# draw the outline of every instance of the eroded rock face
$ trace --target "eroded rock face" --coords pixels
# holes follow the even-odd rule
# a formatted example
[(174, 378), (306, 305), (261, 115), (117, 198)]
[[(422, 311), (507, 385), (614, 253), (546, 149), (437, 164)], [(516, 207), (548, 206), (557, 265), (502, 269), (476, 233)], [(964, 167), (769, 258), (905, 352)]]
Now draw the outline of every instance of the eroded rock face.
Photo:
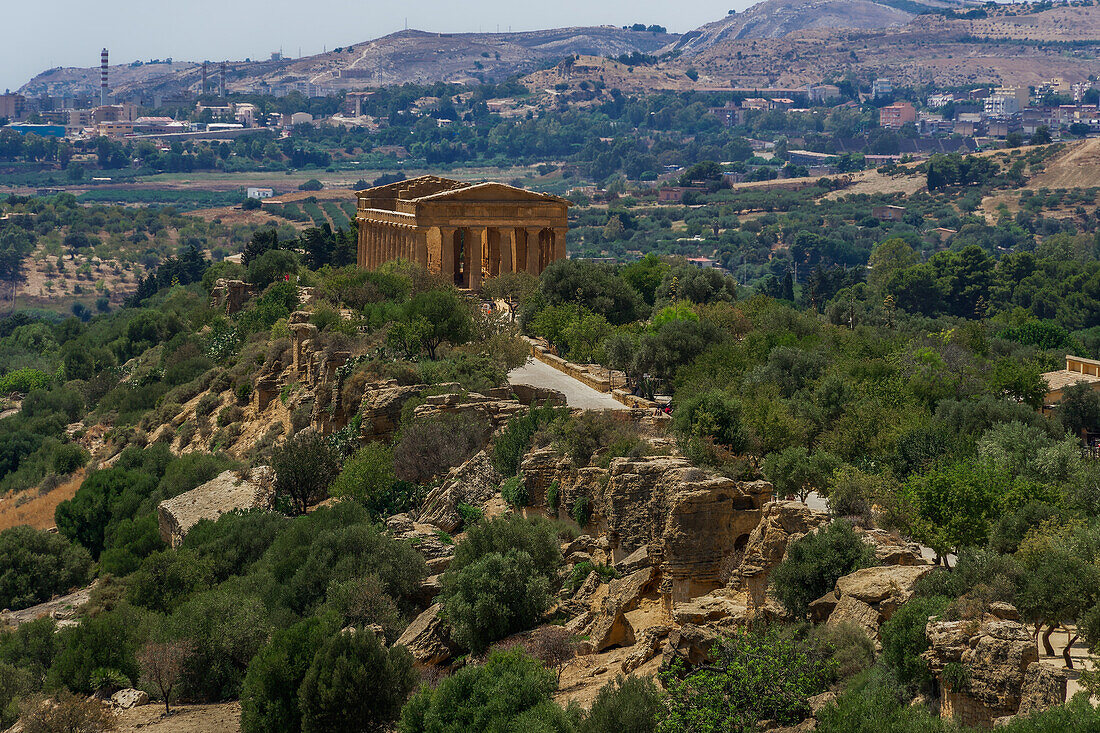
[[(932, 565), (899, 565), (871, 567), (859, 570), (838, 579), (833, 595), (837, 602), (829, 615), (827, 624), (834, 625), (847, 621), (852, 622), (865, 629), (872, 638), (877, 638), (880, 626), (892, 616), (893, 612), (912, 597), (917, 581), (933, 569)], [(818, 599), (824, 603), (825, 599)]]
[(493, 466), (486, 451), (481, 451), (463, 464), (451, 470), (443, 483), (432, 489), (425, 499), (417, 517), (420, 522), (434, 525), (447, 532), (453, 532), (459, 528), (462, 520), (457, 511), (457, 506), (462, 503), (479, 507), (493, 497), (503, 479)]
[(582, 496), (590, 502), (592, 514), (589, 530), (607, 535), (613, 563), (624, 564), (624, 570), (645, 563), (658, 567), (661, 577), (660, 594), (674, 602), (684, 601), (724, 586), (732, 565), (760, 518), (760, 508), (772, 492), (767, 482), (738, 482), (694, 467), (682, 457), (664, 456), (613, 459), (608, 470), (592, 467), (573, 469), (567, 458), (549, 449), (530, 452), (520, 466), (534, 506), (545, 506), (548, 488), (557, 483), (559, 500), (557, 515), (563, 518)]
[(767, 603), (768, 578), (771, 572), (782, 560), (790, 543), (828, 522), (828, 515), (813, 510), (801, 502), (787, 501), (770, 502), (763, 506), (758, 523), (748, 536), (741, 563), (734, 573), (732, 586), (747, 590), (752, 608), (763, 608)]
[(455, 551), (453, 542), (445, 541), (435, 526), (413, 521), (407, 514), (397, 514), (386, 519), (386, 528), (396, 539), (409, 541), (424, 558), (431, 574), (442, 573), (450, 563)]
[(595, 651), (602, 651), (613, 646), (632, 646), (635, 642), (635, 630), (626, 614), (637, 608), (645, 595), (652, 592), (655, 575), (653, 568), (644, 568), (625, 577), (612, 580), (599, 612), (589, 631), (590, 642)]
[(400, 418), (402, 409), (406, 401), (420, 394), (424, 385), (400, 386), (395, 379), (370, 386), (365, 392), (359, 408), (360, 422), (360, 438), (365, 442), (378, 440), (385, 441), (392, 438)]
[(1036, 712), (1040, 712), (1065, 703), (1067, 696), (1067, 687), (1069, 675), (1067, 670), (1052, 667), (1033, 662), (1028, 668), (1025, 674), (1021, 696), (1020, 706), (1017, 711), (1017, 715), (1025, 716)]
[(449, 636), (446, 625), (441, 617), (442, 603), (436, 603), (419, 615), (405, 630), (393, 646), (405, 646), (412, 655), (416, 663), (421, 666), (429, 666), (441, 664), (452, 658), (456, 648)]
[(158, 508), (158, 522), (161, 538), (173, 548), (179, 547), (187, 533), (197, 522), (203, 519), (214, 521), (223, 514), (238, 509), (266, 508), (270, 506), (274, 474), (270, 467), (263, 466), (251, 469), (245, 478), (239, 477), (235, 471), (225, 471), (210, 481), (175, 497), (161, 502)]
[[(1017, 714), (1022, 710), (1032, 712), (1065, 702), (1065, 680), (1059, 678), (1059, 670), (1039, 664), (1035, 639), (1027, 627), (1018, 622), (987, 613), (981, 620), (946, 621), (931, 619), (925, 630), (932, 647), (922, 654), (944, 690), (941, 700), (941, 715), (953, 717), (958, 723), (980, 727), (991, 727), (996, 719)], [(966, 671), (966, 682), (954, 688), (943, 682), (944, 669), (955, 663)]]

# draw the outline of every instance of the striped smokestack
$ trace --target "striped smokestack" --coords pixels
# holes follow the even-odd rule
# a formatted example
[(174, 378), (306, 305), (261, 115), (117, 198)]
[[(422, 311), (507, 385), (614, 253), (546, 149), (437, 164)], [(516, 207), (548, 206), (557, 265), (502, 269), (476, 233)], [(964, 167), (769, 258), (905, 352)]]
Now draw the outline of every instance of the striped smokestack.
[(101, 52), (101, 97), (100, 102), (104, 107), (107, 103), (108, 91), (108, 49), (103, 48)]

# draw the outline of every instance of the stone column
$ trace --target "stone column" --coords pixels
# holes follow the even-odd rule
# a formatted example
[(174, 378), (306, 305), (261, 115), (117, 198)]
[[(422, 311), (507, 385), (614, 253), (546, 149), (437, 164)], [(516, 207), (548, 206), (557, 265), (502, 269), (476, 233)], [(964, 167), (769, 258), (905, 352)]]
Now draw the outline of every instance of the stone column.
[(526, 227), (527, 243), (527, 272), (537, 276), (541, 274), (539, 267), (539, 235), (542, 229), (538, 227)]
[(420, 228), (414, 228), (412, 233), (413, 243), (413, 260), (427, 269), (428, 263), (427, 236), (427, 230)]
[(568, 230), (564, 227), (558, 227), (552, 229), (553, 237), (553, 245), (551, 261), (567, 258), (566, 235)]
[(357, 228), (357, 250), (356, 263), (357, 267), (361, 269), (365, 267), (365, 228), (362, 222), (357, 220), (356, 222)]
[(500, 273), (512, 272), (514, 268), (515, 231), (513, 227), (504, 227), (499, 230)]
[(439, 227), (441, 239), (441, 258), (440, 273), (446, 280), (449, 284), (453, 284), (454, 280), (456, 266), (454, 252), (454, 235), (457, 228), (451, 227), (443, 227)]
[(468, 287), (472, 291), (480, 290), (483, 253), (489, 249), (489, 229), (485, 227), (472, 227), (470, 231), (470, 241), (467, 245), (467, 260), (469, 267)]
[(374, 270), (377, 266), (379, 258), (380, 234), (380, 226), (376, 223), (372, 223), (371, 228), (370, 237), (368, 245), (368, 261), (370, 269)]

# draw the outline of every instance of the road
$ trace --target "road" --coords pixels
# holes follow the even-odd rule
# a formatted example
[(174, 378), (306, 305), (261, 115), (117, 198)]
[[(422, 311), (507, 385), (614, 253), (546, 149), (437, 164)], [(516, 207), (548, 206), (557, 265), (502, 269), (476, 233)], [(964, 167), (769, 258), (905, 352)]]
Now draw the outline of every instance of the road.
[(508, 377), (509, 384), (523, 384), (553, 389), (561, 392), (565, 395), (568, 407), (592, 410), (620, 410), (628, 408), (614, 399), (608, 394), (602, 393), (538, 360), (529, 358), (526, 364), (509, 372)]

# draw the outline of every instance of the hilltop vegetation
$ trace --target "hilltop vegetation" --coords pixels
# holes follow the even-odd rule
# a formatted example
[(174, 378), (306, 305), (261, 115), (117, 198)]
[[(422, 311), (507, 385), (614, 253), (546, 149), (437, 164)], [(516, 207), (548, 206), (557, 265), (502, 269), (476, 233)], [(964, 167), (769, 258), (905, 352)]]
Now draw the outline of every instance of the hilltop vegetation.
[[(868, 215), (880, 198), (818, 199), (821, 189), (791, 195), (764, 217), (737, 221), (737, 192), (718, 190), (684, 213), (689, 227), (718, 216), (731, 261), (761, 247), (755, 293), (726, 275), (653, 254), (624, 267), (574, 260), (555, 262), (540, 277), (487, 283), (518, 303), (518, 322), (486, 316), (467, 296), (407, 262), (364, 273), (352, 267), (354, 236), (343, 229), (257, 230), (246, 238), (242, 263), (211, 262), (196, 243), (166, 240), (165, 228), (199, 239), (217, 230), (167, 212), (80, 207), (67, 197), (12, 202), (33, 224), (8, 224), (19, 236), (64, 241), (41, 222), (93, 222), (106, 255), (114, 237), (148, 236), (172, 256), (151, 268), (123, 308), (55, 322), (17, 313), (0, 325), (7, 386), (24, 395), (15, 414), (0, 420), (0, 488), (19, 495), (91, 465), (77, 493), (56, 507), (57, 536), (20, 528), (0, 533), (0, 548), (24, 548), (2, 590), (5, 605), (21, 608), (99, 577), (99, 586), (73, 626), (58, 631), (48, 618), (0, 636), (0, 663), (20, 681), (4, 703), (8, 722), (28, 693), (63, 688), (82, 694), (142, 683), (154, 644), (172, 644), (180, 660), (174, 696), (190, 701), (242, 700), (242, 729), (331, 730), (353, 708), (369, 729), (394, 724), (412, 732), (477, 719), (480, 725), (611, 731), (620, 715), (638, 716), (638, 730), (680, 729), (684, 720), (720, 712), (736, 731), (765, 718), (796, 723), (810, 713), (805, 699), (832, 687), (843, 695), (819, 720), (826, 730), (855, 731), (868, 714), (898, 731), (947, 725), (904, 703), (929, 686), (930, 673), (915, 657), (923, 642), (923, 610), (893, 619), (877, 655), (866, 636), (836, 636), (794, 625), (733, 634), (713, 648), (721, 667), (682, 667), (661, 677), (661, 688), (629, 680), (606, 688), (588, 713), (554, 704), (560, 660), (533, 640), (527, 652), (493, 645), (537, 626), (590, 576), (614, 579), (616, 570), (565, 562), (560, 545), (604, 510), (588, 496), (535, 494), (520, 468), (533, 447), (551, 448), (578, 469), (605, 470), (612, 460), (671, 452), (718, 476), (769, 479), (778, 497), (827, 496), (835, 522), (793, 546), (771, 582), (792, 623), (836, 579), (875, 561), (851, 527), (883, 526), (929, 546), (945, 565), (919, 587), (914, 608), (965, 614), (972, 604), (1013, 602), (1027, 620), (1047, 630), (1074, 622), (1091, 646), (1096, 583), (1058, 584), (1063, 571), (1091, 578), (1098, 465), (1083, 455), (1078, 435), (1100, 429), (1097, 393), (1074, 388), (1054, 418), (1037, 413), (1046, 396), (1040, 373), (1058, 367), (1065, 352), (1099, 355), (1100, 255), (1089, 223), (1050, 222), (1037, 213), (991, 225), (969, 213), (985, 190), (1012, 183), (1015, 158), (981, 167), (981, 179), (909, 198), (904, 220), (887, 226)], [(503, 500), (516, 507), (562, 506), (572, 528), (537, 517), (485, 516), (483, 507), (463, 508), (458, 533), (400, 539), (384, 523), (394, 514), (417, 510), (447, 472), (483, 448), (479, 438), (460, 448), (454, 435), (491, 435), (481, 416), (421, 413), (435, 387), (490, 393), (526, 355), (515, 330), (546, 338), (565, 357), (620, 369), (639, 394), (673, 396), (672, 443), (653, 444), (628, 425), (547, 407), (516, 414), (487, 448)], [(166, 545), (157, 528), (156, 505), (228, 471), (262, 464), (275, 466), (275, 511), (253, 510), (198, 523), (177, 548)], [(442, 618), (456, 646), (475, 655), (437, 686), (419, 687), (408, 652), (391, 646), (425, 607), (422, 585), (435, 558), (428, 547), (449, 548), (455, 555), (438, 579)], [(337, 387), (315, 392), (287, 380), (271, 408), (287, 416), (268, 426), (251, 401), (262, 375), (290, 373), (290, 313), (306, 308), (316, 354), (348, 353)], [(399, 411), (395, 433), (383, 442), (361, 443), (362, 402), (386, 378), (427, 391)], [(210, 305), (217, 278), (245, 278), (257, 292), (236, 314)], [(778, 692), (744, 693), (759, 670), (805, 670)], [(959, 234), (943, 252), (919, 237), (929, 223), (956, 224)], [(616, 236), (647, 231), (624, 206)], [(345, 426), (324, 438), (313, 428), (350, 409)], [(376, 680), (381, 694), (366, 701), (350, 680)], [(578, 220), (577, 237), (587, 244), (607, 230)], [(958, 160), (934, 160), (923, 175), (957, 166)], [(506, 699), (492, 694), (501, 679), (510, 680)], [(304, 512), (332, 494), (340, 501)], [(314, 288), (304, 304), (298, 286)], [(1096, 714), (1077, 705), (1078, 720)]]

